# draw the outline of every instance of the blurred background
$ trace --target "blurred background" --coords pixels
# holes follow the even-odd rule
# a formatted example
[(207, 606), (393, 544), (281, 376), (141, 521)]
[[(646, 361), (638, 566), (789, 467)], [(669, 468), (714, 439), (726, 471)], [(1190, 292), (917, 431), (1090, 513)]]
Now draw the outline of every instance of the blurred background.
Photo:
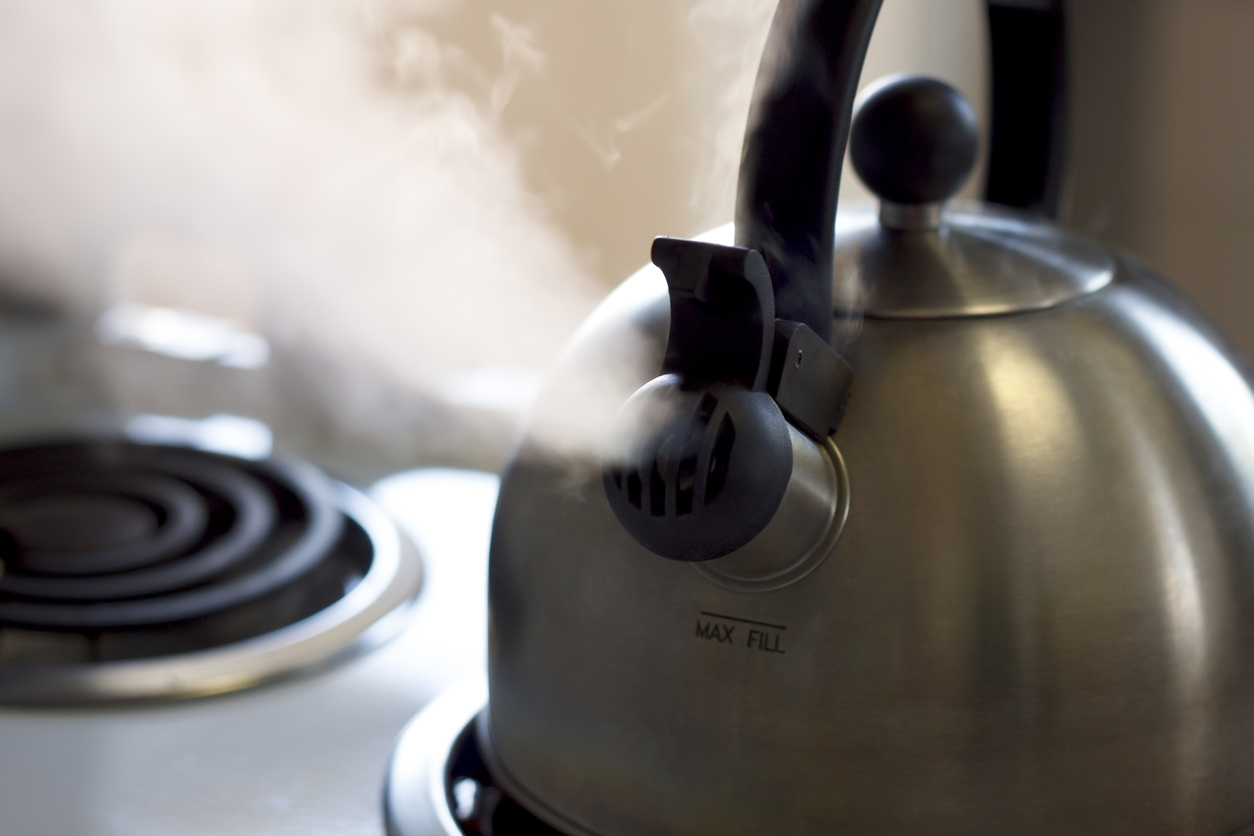
[[(773, 0), (544, 0), (0, 0), (0, 433), (15, 438), (96, 426), (258, 455), (275, 448), (299, 453), (358, 483), (424, 463), (499, 468), (541, 375), (578, 323), (606, 292), (645, 262), (654, 235), (692, 235), (730, 220), (741, 137), (754, 73), (773, 9)], [(1246, 240), (1254, 212), (1254, 64), (1254, 5), (1246, 0), (1096, 0), (1071, 4), (1072, 114), (1062, 222), (1136, 254), (1184, 287), (1248, 356), (1254, 356), (1254, 256)], [(954, 83), (983, 114), (989, 98), (984, 0), (885, 0), (862, 83), (896, 71), (926, 72)], [(868, 200), (851, 173), (841, 186), (847, 202)], [(978, 170), (964, 196), (983, 192)]]

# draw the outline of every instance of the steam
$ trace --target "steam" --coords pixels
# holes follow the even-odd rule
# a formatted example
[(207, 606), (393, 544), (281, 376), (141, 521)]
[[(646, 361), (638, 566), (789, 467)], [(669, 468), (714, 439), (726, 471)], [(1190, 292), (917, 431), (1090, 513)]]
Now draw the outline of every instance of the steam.
[(687, 23), (696, 54), (692, 78), (694, 96), (705, 104), (695, 127), (700, 144), (708, 151), (699, 158), (690, 203), (703, 211), (702, 230), (726, 223), (732, 216), (744, 131), (754, 84), (770, 24), (777, 4), (774, 0), (698, 0), (690, 10)]
[[(575, 327), (606, 291), (645, 261), (653, 235), (693, 236), (730, 219), (745, 115), (775, 0), (691, 0), (685, 3), (475, 5), (457, 0), (50, 0), (37, 3), (0, 2), (0, 286), (72, 313), (95, 348), (75, 363), (101, 401), (123, 413), (190, 417), (238, 414), (272, 425), (277, 443), (361, 480), (426, 461), (498, 467), (513, 441), (513, 421)], [(588, 453), (622, 399), (657, 371), (659, 334), (650, 331), (624, 337), (580, 393), (554, 397), (542, 435), (557, 451)], [(977, 0), (887, 0), (880, 32), (895, 13), (899, 22)], [(170, 334), (171, 322), (226, 342), (195, 351)], [(239, 346), (263, 346), (264, 367), (237, 362)], [(868, 64), (877, 73), (919, 67), (875, 59), (879, 33)], [(653, 270), (631, 293), (658, 293), (662, 278)]]
[[(314, 447), (350, 443), (418, 458), (440, 453), (433, 448), (480, 443), (443, 405), (442, 391), (485, 369), (515, 370), (514, 383), (544, 368), (604, 290), (523, 180), (516, 147), (498, 122), (520, 84), (544, 74), (545, 57), (531, 30), (498, 14), (489, 21), (500, 49), (500, 68), (488, 71), (423, 27), (449, 3), (210, 0), (53, 0), (0, 5), (0, 128), (6, 140), (0, 163), (0, 269), (8, 289), (49, 302), (87, 322), (142, 318), (154, 310), (182, 310), (230, 321), (267, 339), (273, 353), (268, 384), (236, 386), (225, 405), (288, 427), (287, 441)], [(218, 375), (213, 368), (182, 363), (153, 368), (170, 379), (139, 381), (118, 362), (102, 366), (114, 401), (125, 411), (218, 412), (200, 377)], [(508, 425), (493, 431), (508, 445)]]

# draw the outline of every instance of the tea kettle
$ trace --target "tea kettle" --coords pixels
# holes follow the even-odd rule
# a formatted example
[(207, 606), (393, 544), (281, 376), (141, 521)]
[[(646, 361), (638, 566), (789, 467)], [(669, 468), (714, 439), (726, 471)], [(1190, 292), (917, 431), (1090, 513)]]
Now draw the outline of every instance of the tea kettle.
[[(769, 37), (746, 136), (735, 226), (694, 241), (658, 239), (652, 261), (612, 294), (578, 334), (541, 395), (501, 487), (491, 546), (489, 701), (476, 730), (495, 781), (532, 813), (565, 834), (1028, 834), (1232, 834), (1254, 824), (1254, 391), (1246, 369), (1215, 331), (1170, 285), (1133, 260), (1025, 214), (986, 205), (946, 206), (973, 166), (977, 142), (971, 109), (945, 84), (915, 77), (890, 79), (867, 92), (851, 120), (854, 92), (879, 0), (782, 0)], [(836, 194), (847, 135), (856, 169), (882, 202), (878, 214), (836, 216)], [(597, 440), (595, 451), (581, 450), (571, 416)]]

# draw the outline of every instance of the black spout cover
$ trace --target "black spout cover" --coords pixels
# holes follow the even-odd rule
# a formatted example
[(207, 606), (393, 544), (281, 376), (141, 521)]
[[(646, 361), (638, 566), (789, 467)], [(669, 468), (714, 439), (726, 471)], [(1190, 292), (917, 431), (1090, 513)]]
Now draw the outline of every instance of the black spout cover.
[(770, 522), (779, 506), (791, 475), (792, 449), (787, 424), (777, 404), (765, 390), (776, 329), (771, 281), (761, 254), (748, 249), (680, 239), (658, 238), (653, 245), (653, 260), (666, 276), (671, 304), (670, 331), (661, 375), (634, 394), (618, 414), (603, 475), (607, 497), (622, 526), (643, 546), (664, 557), (685, 561), (705, 560), (725, 555), (750, 541)]
[(632, 395), (617, 416), (603, 470), (604, 487), (611, 506), (625, 529), (642, 545), (661, 556), (686, 562), (721, 557), (748, 543), (767, 526), (777, 511), (792, 475), (792, 440), (785, 414), (820, 442), (836, 429), (848, 379), (847, 368), (829, 345), (803, 324), (775, 319), (770, 279), (763, 257), (750, 249), (661, 237), (654, 242), (653, 259), (667, 279), (671, 305), (670, 333), (661, 375)]
[(771, 280), (761, 254), (748, 249), (659, 236), (652, 246), (652, 260), (666, 275), (671, 305), (671, 319), (667, 349), (661, 372), (679, 374), (689, 388), (710, 382), (736, 383), (757, 391), (765, 386), (773, 336), (775, 315)]
[(751, 391), (737, 384), (716, 383), (693, 389), (684, 388), (678, 375), (662, 375), (637, 391), (621, 409), (612, 432), (613, 442), (603, 470), (604, 491), (617, 518), (629, 534), (644, 547), (666, 558), (683, 561), (700, 561), (720, 557), (744, 546), (765, 528), (778, 509), (790, 480), (793, 463), (790, 432), (780, 409), (767, 393)]

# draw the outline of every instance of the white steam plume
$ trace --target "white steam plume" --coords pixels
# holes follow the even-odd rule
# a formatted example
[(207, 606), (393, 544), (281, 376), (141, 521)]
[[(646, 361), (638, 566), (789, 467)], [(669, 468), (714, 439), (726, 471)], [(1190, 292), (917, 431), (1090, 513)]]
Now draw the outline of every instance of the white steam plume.
[[(438, 455), (432, 444), (477, 443), (430, 398), (454, 375), (486, 367), (543, 368), (602, 291), (521, 179), (516, 152), (495, 121), (522, 76), (543, 72), (544, 57), (523, 28), (496, 17), (504, 70), (487, 74), (420, 25), (448, 3), (209, 0), (59, 0), (30, 4), (8, 0), (0, 5), (0, 264), (7, 287), (52, 302), (88, 322), (117, 302), (185, 308), (237, 321), (264, 334), (275, 348), (267, 385), (237, 387), (232, 405), (292, 428), (309, 445), (383, 446), (416, 457)], [(203, 381), (219, 371), (185, 364), (148, 367), (169, 380), (113, 369), (112, 396), (124, 410), (211, 410)], [(484, 96), (455, 78), (483, 78)], [(430, 440), (401, 438), (430, 431)]]
[[(449, 0), (0, 0), (0, 284), (45, 299), (89, 324), (117, 303), (187, 309), (228, 321), (268, 339), (270, 363), (261, 371), (158, 360), (121, 347), (79, 364), (121, 411), (200, 415), (235, 411), (274, 424), (280, 442), (362, 477), (428, 460), (497, 465), (510, 443), (512, 416), (452, 404), (525, 399), (528, 373), (545, 367), (598, 296), (645, 260), (654, 234), (693, 235), (730, 219), (745, 113), (774, 0), (646, 0), (627, 5), (558, 0), (494, 6)], [(876, 59), (877, 42), (913, 46), (921, 39), (897, 37), (892, 22), (928, 21), (975, 0), (888, 0), (868, 65), (879, 71), (927, 68)], [(615, 399), (640, 370), (597, 384)]]

